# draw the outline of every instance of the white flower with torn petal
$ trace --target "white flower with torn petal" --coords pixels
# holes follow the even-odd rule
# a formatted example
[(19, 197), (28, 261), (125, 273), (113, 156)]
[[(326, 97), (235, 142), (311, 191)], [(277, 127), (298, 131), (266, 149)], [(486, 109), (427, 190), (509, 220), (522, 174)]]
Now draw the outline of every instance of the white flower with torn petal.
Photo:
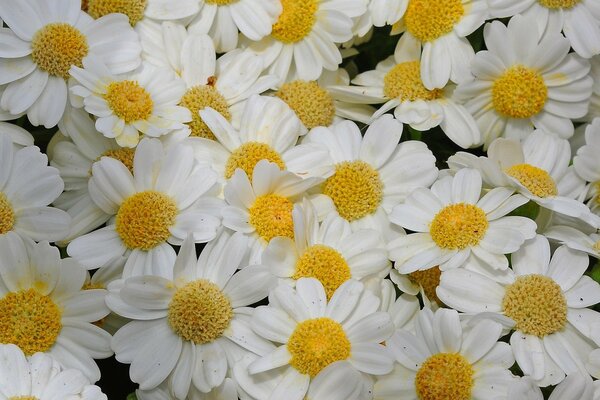
[(193, 240), (197, 243), (208, 242), (214, 238), (220, 225), (220, 212), (223, 202), (210, 194), (216, 184), (216, 175), (207, 168), (201, 168), (194, 160), (191, 148), (180, 144), (165, 149), (157, 139), (143, 139), (138, 146), (133, 161), (133, 173), (120, 161), (106, 156), (92, 166), (92, 176), (89, 182), (89, 192), (94, 203), (106, 213), (113, 216), (105, 227), (75, 239), (67, 247), (68, 253), (89, 269), (102, 267), (116, 258), (123, 255), (127, 257), (123, 277), (149, 274), (163, 276), (169, 274), (176, 253), (170, 244), (180, 245), (189, 233), (193, 235)]
[(192, 120), (190, 110), (177, 105), (185, 92), (185, 83), (168, 70), (162, 70), (146, 63), (132, 73), (120, 75), (112, 74), (101, 58), (89, 57), (83, 61), (83, 68), (72, 67), (70, 73), (78, 83), (71, 86), (72, 102), (76, 106), (85, 108), (85, 110), (96, 117), (96, 129), (108, 138), (114, 138), (119, 146), (132, 148), (138, 144), (142, 134), (151, 137), (160, 137), (175, 130), (187, 128), (184, 123)]
[(598, 163), (598, 156), (600, 153), (600, 118), (596, 118), (585, 130), (585, 145), (579, 148), (573, 160), (574, 169), (578, 176), (579, 176), (589, 183), (586, 188), (585, 200), (588, 200), (587, 206), (596, 214), (600, 216), (600, 163)]
[(349, 222), (353, 230), (364, 229), (373, 229), (380, 232), (385, 242), (404, 234), (403, 230), (391, 224), (388, 216), (394, 205), (404, 201), (410, 192), (420, 187), (427, 187), (437, 178), (438, 170), (435, 165), (435, 157), (423, 142), (407, 141), (399, 143), (402, 133), (402, 125), (390, 115), (385, 115), (374, 121), (363, 137), (357, 125), (349, 121), (344, 121), (329, 128), (320, 127), (312, 130), (306, 137), (303, 142), (317, 145), (329, 155), (328, 163), (335, 172), (322, 184), (320, 194), (315, 194), (310, 197), (316, 207), (320, 219), (331, 213), (337, 214)]
[(434, 312), (424, 308), (419, 314), (415, 322), (416, 334), (400, 329), (386, 342), (386, 346), (394, 356), (397, 362), (392, 373), (378, 379), (374, 389), (375, 400), (417, 399), (424, 400), (456, 399), (467, 400), (490, 399), (508, 399), (507, 395), (514, 378), (509, 369), (514, 363), (510, 345), (498, 341), (502, 334), (502, 326), (496, 322), (484, 319), (465, 327), (461, 326), (457, 311), (442, 308)]
[[(80, 370), (91, 383), (100, 379), (100, 371), (93, 358), (106, 358), (112, 355), (110, 347), (110, 334), (91, 323), (106, 317), (110, 311), (105, 304), (106, 290), (101, 289), (83, 290), (86, 277), (86, 270), (73, 260), (68, 258), (61, 260), (58, 248), (49, 246), (48, 242), (35, 243), (28, 239), (23, 239), (14, 233), (9, 233), (4, 240), (0, 241), (0, 285), (0, 343), (17, 345), (28, 357), (39, 352), (48, 353), (64, 366)], [(0, 382), (7, 376), (3, 373), (0, 377)], [(1, 393), (4, 385), (0, 385)]]
[[(365, 396), (357, 397), (364, 390), (364, 381), (372, 375), (382, 375), (391, 372), (393, 360), (384, 346), (380, 344), (391, 336), (394, 328), (388, 313), (377, 311), (380, 299), (364, 288), (363, 284), (354, 280), (348, 281), (338, 288), (328, 302), (324, 287), (314, 278), (303, 278), (297, 281), (296, 290), (285, 284), (280, 285), (269, 294), (270, 305), (256, 308), (252, 317), (252, 329), (261, 336), (275, 343), (278, 347), (251, 362), (247, 368), (235, 366), (233, 373), (241, 389), (257, 400), (265, 400), (284, 397), (291, 400), (302, 400), (307, 396), (312, 399), (369, 399)], [(324, 393), (331, 392), (334, 387), (337, 394), (325, 398)]]
[(71, 75), (69, 70), (73, 66), (82, 66), (82, 61), (88, 56), (95, 56), (103, 59), (111, 73), (122, 73), (130, 71), (138, 67), (141, 61), (140, 56), (141, 48), (138, 37), (129, 24), (125, 16), (113, 13), (95, 21), (80, 9), (81, 5), (79, 1), (65, 0), (57, 0), (47, 4), (32, 0), (24, 0), (16, 3), (11, 0), (1, 0), (0, 5), (0, 16), (9, 27), (0, 29), (1, 42), (8, 44), (0, 49), (0, 85), (8, 84), (0, 100), (0, 107), (15, 116), (26, 113), (32, 125), (43, 125), (47, 128), (53, 127), (60, 121), (67, 106), (67, 81)]
[(463, 266), (472, 257), (496, 270), (508, 269), (508, 261), (505, 255), (518, 250), (525, 240), (535, 237), (536, 222), (524, 217), (506, 215), (527, 202), (527, 198), (520, 195), (513, 195), (514, 190), (505, 188), (495, 188), (482, 195), (482, 179), (478, 171), (471, 169), (461, 169), (454, 177), (446, 176), (434, 183), (431, 189), (420, 188), (413, 191), (404, 204), (397, 205), (389, 216), (392, 222), (417, 233), (399, 237), (388, 245), (391, 260), (395, 261), (395, 268), (403, 275), (419, 270), (425, 270), (439, 266), (441, 272)]
[(187, 399), (191, 389), (207, 394), (223, 384), (228, 371), (246, 351), (263, 353), (274, 349), (271, 343), (252, 332), (248, 322), (250, 309), (245, 307), (266, 297), (275, 281), (266, 267), (259, 265), (244, 266), (248, 249), (247, 238), (239, 233), (231, 234), (224, 230), (219, 237), (207, 245), (197, 260), (193, 238), (189, 236), (184, 242), (174, 266), (170, 265), (171, 277), (140, 276), (114, 282), (110, 285), (106, 303), (116, 314), (133, 319), (113, 336), (112, 345), (118, 361), (131, 364), (129, 377), (145, 391), (151, 390), (166, 382), (173, 397), (179, 400)]
[(557, 31), (551, 30), (542, 37), (535, 20), (518, 15), (509, 20), (508, 27), (497, 21), (487, 24), (484, 30), (484, 39), (488, 50), (477, 52), (472, 64), (473, 78), (458, 85), (454, 98), (462, 101), (474, 117), (481, 131), (486, 148), (496, 138), (501, 136), (521, 140), (525, 138), (536, 128), (567, 138), (573, 135), (574, 129), (571, 119), (585, 117), (592, 90), (592, 79), (589, 75), (590, 65), (588, 61), (574, 54), (569, 54), (569, 42)]
[(576, 372), (587, 374), (585, 364), (590, 353), (600, 345), (600, 338), (597, 327), (600, 322), (600, 313), (588, 308), (600, 302), (600, 285), (585, 274), (590, 259), (585, 253), (572, 250), (565, 246), (559, 247), (552, 256), (547, 238), (539, 235), (527, 242), (511, 256), (512, 268), (495, 275), (484, 275), (464, 269), (457, 269), (443, 273), (437, 292), (441, 300), (447, 305), (459, 311), (471, 314), (488, 313), (490, 317), (503, 323), (505, 327), (514, 329), (510, 341), (516, 361), (524, 374), (531, 377), (541, 387), (558, 384), (568, 374)]

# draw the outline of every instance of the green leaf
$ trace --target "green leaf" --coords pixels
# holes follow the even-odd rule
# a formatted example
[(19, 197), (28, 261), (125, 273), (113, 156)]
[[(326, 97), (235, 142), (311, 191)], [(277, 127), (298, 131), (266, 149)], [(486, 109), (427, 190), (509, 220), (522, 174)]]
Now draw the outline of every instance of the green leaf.
[(135, 394), (136, 393), (132, 393), (128, 395), (126, 400), (137, 400), (137, 398)]

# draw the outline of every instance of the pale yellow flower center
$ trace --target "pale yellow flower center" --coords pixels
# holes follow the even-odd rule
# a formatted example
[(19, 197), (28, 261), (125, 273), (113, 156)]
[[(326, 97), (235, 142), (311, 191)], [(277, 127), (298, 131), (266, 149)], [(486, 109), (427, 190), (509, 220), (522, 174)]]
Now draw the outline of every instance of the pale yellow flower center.
[(318, 8), (318, 0), (281, 0), (283, 11), (276, 22), (273, 26), (271, 35), (276, 39), (287, 44), (298, 42), (305, 38), (311, 31), (316, 21), (316, 12)]
[(109, 157), (119, 161), (127, 167), (129, 171), (133, 173), (133, 166), (135, 151), (135, 149), (129, 148), (121, 148), (119, 149), (113, 149), (105, 151), (98, 159), (99, 161), (103, 157)]
[(31, 44), (32, 51), (31, 55), (33, 60), (40, 69), (52, 75), (60, 77), (66, 80), (70, 76), (69, 71), (72, 66), (83, 67), (82, 60), (87, 56), (89, 49), (86, 37), (76, 28), (66, 23), (51, 23), (38, 30), (34, 35)]
[(457, 23), (461, 20), (465, 13), (464, 6), (460, 0), (410, 0), (408, 6), (405, 16), (405, 23), (408, 31), (415, 37), (423, 42), (432, 41), (452, 31)]
[(180, 105), (190, 110), (192, 117), (192, 121), (186, 124), (191, 128), (191, 136), (200, 137), (215, 140), (215, 136), (199, 115), (199, 111), (209, 107), (220, 113), (226, 120), (231, 121), (231, 115), (227, 101), (221, 93), (212, 85), (202, 85), (189, 88), (180, 101)]
[(384, 95), (391, 100), (395, 98), (401, 101), (414, 101), (418, 100), (431, 101), (443, 97), (443, 90), (439, 89), (429, 90), (425, 88), (421, 79), (420, 70), (420, 61), (410, 61), (398, 64), (387, 73), (384, 78)]
[(565, 9), (571, 8), (575, 6), (581, 2), (581, 0), (538, 0), (539, 4), (547, 8), (552, 9), (566, 8)]
[(265, 143), (255, 142), (247, 142), (242, 145), (233, 152), (232, 152), (227, 161), (225, 168), (225, 176), (227, 179), (231, 178), (237, 168), (242, 169), (247, 175), (249, 179), (252, 179), (253, 172), (255, 167), (258, 162), (264, 159), (269, 161), (278, 165), (282, 171), (286, 168), (285, 164), (280, 154)]
[(131, 25), (135, 26), (137, 22), (143, 19), (146, 6), (148, 0), (88, 0), (87, 11), (92, 17), (96, 19), (112, 13), (121, 13), (127, 16)]
[(318, 244), (308, 248), (296, 262), (295, 272), (292, 278), (296, 279), (312, 277), (318, 279), (324, 287), (329, 300), (339, 286), (351, 278), (350, 268), (341, 254), (336, 250), (325, 245)]
[(558, 192), (556, 184), (552, 177), (544, 170), (529, 164), (516, 164), (505, 170), (506, 174), (516, 179), (535, 196), (543, 198), (551, 196), (556, 196)]
[(539, 113), (543, 108), (548, 98), (548, 89), (541, 74), (530, 68), (520, 65), (515, 65), (506, 70), (501, 76), (494, 81), (492, 88), (492, 103), (495, 110), (500, 114), (504, 116), (518, 119), (529, 118)]
[(282, 99), (296, 114), (306, 127), (310, 129), (319, 126), (328, 126), (332, 124), (335, 114), (334, 100), (328, 92), (313, 81), (304, 81), (298, 80), (284, 84), (275, 95)]
[(249, 210), (249, 222), (255, 228), (258, 235), (263, 239), (268, 242), (274, 237), (281, 236), (292, 238), (294, 237), (292, 212), (293, 208), (293, 204), (288, 198), (275, 194), (268, 194), (256, 198)]
[(107, 92), (104, 97), (107, 102), (109, 107), (114, 113), (118, 117), (123, 120), (128, 124), (137, 121), (147, 120), (151, 116), (154, 106), (153, 100), (147, 91), (135, 81), (125, 80), (126, 81), (113, 82), (108, 85)]
[(12, 230), (14, 226), (15, 220), (15, 215), (12, 206), (3, 192), (0, 192), (0, 235), (4, 234)]
[(465, 357), (456, 353), (439, 353), (429, 357), (421, 366), (417, 372), (415, 379), (415, 387), (419, 400), (466, 400), (471, 399), (471, 393), (474, 386), (474, 369)]
[(488, 227), (488, 221), (485, 212), (480, 208), (474, 205), (463, 203), (457, 203), (445, 207), (435, 216), (430, 226), (430, 233), (433, 240), (440, 248), (455, 250), (461, 250), (478, 244), (484, 236)]
[(441, 271), (438, 266), (421, 271), (415, 271), (409, 274), (408, 275), (409, 279), (414, 283), (418, 284), (422, 287), (425, 294), (429, 299), (435, 301), (439, 304), (441, 304), (441, 302), (437, 296), (436, 290), (440, 283)]

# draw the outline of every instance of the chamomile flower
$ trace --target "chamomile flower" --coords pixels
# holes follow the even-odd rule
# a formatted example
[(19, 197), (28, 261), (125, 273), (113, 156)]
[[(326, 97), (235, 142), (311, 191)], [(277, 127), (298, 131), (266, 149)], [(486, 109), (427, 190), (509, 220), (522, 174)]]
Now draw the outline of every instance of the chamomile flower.
[(72, 259), (61, 259), (58, 248), (52, 247), (46, 242), (36, 244), (29, 239), (23, 239), (15, 233), (9, 233), (0, 243), (0, 335), (0, 343), (11, 343), (16, 345), (28, 356), (39, 352), (48, 353), (65, 367), (79, 369), (92, 383), (100, 379), (100, 371), (92, 358), (106, 358), (112, 355), (110, 347), (110, 334), (91, 323), (107, 316), (109, 311), (104, 302), (106, 291), (101, 289), (83, 290), (87, 271)]
[(107, 396), (103, 394), (98, 386), (90, 385), (88, 380), (79, 370), (70, 368), (65, 369), (54, 359), (47, 354), (37, 353), (28, 358), (17, 346), (11, 344), (5, 345), (0, 343), (0, 396), (5, 399), (35, 400), (66, 399), (107, 400)]
[(535, 20), (535, 24), (539, 27), (540, 32), (553, 31), (563, 31), (575, 52), (582, 57), (587, 58), (600, 54), (600, 4), (592, 0), (493, 0), (489, 1), (490, 13), (494, 18), (510, 17), (517, 14), (521, 14)]
[(168, 71), (158, 69), (148, 64), (144, 64), (136, 71), (128, 74), (118, 75), (112, 74), (100, 58), (87, 57), (83, 63), (83, 69), (75, 66), (71, 68), (71, 75), (79, 82), (70, 88), (76, 99), (72, 102), (84, 107), (86, 111), (97, 117), (95, 125), (97, 130), (108, 138), (114, 138), (120, 147), (134, 147), (138, 144), (141, 134), (151, 137), (160, 137), (178, 129), (187, 128), (183, 123), (191, 121), (192, 117), (188, 109), (177, 105), (185, 91), (185, 83)]
[[(342, 284), (328, 302), (325, 290), (318, 280), (311, 278), (303, 278), (297, 281), (296, 290), (285, 284), (280, 285), (270, 293), (270, 305), (256, 308), (252, 317), (252, 329), (259, 335), (277, 344), (277, 348), (250, 363), (246, 373), (234, 368), (234, 375), (241, 389), (260, 400), (285, 396), (291, 400), (302, 400), (314, 390), (314, 386), (327, 376), (331, 381), (331, 387), (351, 398), (356, 398), (357, 384), (362, 382), (358, 373), (370, 375), (384, 375), (392, 370), (392, 360), (385, 347), (379, 343), (388, 339), (393, 332), (393, 325), (387, 313), (377, 311), (379, 299), (364, 287), (362, 283), (352, 280)], [(264, 388), (264, 381), (277, 379), (269, 398)], [(277, 373), (275, 378), (269, 371)], [(350, 370), (344, 374), (343, 369)], [(327, 397), (315, 396), (320, 399)]]
[(428, 309), (422, 309), (415, 323), (416, 334), (400, 329), (386, 342), (386, 346), (394, 356), (397, 362), (392, 373), (379, 379), (375, 385), (373, 397), (377, 400), (413, 399), (428, 400), (451, 399), (471, 400), (480, 399), (507, 399), (509, 390), (514, 378), (508, 369), (515, 363), (509, 344), (497, 341), (502, 335), (502, 325), (490, 320), (480, 320), (468, 329), (462, 328), (458, 313), (454, 310), (438, 309), (435, 313)]
[(388, 215), (396, 204), (403, 201), (410, 192), (419, 187), (427, 187), (435, 180), (438, 174), (434, 156), (423, 142), (409, 141), (398, 143), (402, 134), (402, 125), (390, 115), (385, 115), (376, 120), (367, 130), (363, 138), (356, 124), (346, 121), (336, 124), (330, 128), (315, 128), (304, 138), (304, 143), (315, 143), (328, 152), (330, 165), (335, 172), (325, 180), (321, 188), (321, 193), (311, 196), (321, 219), (333, 212), (348, 221), (354, 231), (361, 229), (373, 229), (379, 231), (386, 242), (405, 232), (390, 223)]
[(579, 148), (576, 155), (573, 160), (575, 171), (581, 178), (588, 182), (585, 199), (589, 199), (588, 206), (595, 214), (600, 215), (600, 166), (598, 163), (598, 154), (600, 154), (600, 118), (596, 118), (585, 130), (585, 145)]
[[(403, 329), (414, 333), (415, 323), (421, 308), (419, 300), (416, 296), (406, 293), (399, 296), (396, 295), (396, 289), (391, 280), (373, 278), (364, 281), (366, 288), (378, 296), (380, 300), (380, 304), (379, 311), (383, 311), (389, 313), (393, 324), (396, 330)], [(424, 298), (425, 307), (429, 308), (428, 301)]]
[(238, 344), (250, 351), (268, 351), (274, 347), (266, 340), (253, 333), (246, 322), (245, 307), (266, 297), (274, 281), (267, 268), (259, 265), (247, 266), (243, 264), (248, 249), (247, 238), (238, 233), (232, 235), (225, 231), (205, 247), (197, 261), (193, 239), (184, 241), (170, 277), (146, 276), (133, 277), (110, 284), (106, 302), (113, 311), (132, 320), (114, 335), (112, 343), (117, 359), (121, 362), (131, 364), (130, 375), (133, 382), (140, 383), (140, 390), (151, 390), (166, 382), (170, 391), (176, 399), (186, 400), (191, 386), (205, 394), (222, 384), (229, 369), (236, 360)]
[(485, 42), (488, 50), (477, 53), (472, 64), (473, 78), (458, 85), (455, 94), (456, 98), (465, 102), (465, 106), (474, 117), (481, 131), (486, 148), (496, 138), (500, 136), (524, 139), (536, 128), (567, 138), (573, 134), (574, 129), (571, 119), (586, 116), (592, 89), (592, 79), (589, 75), (590, 63), (575, 54), (569, 54), (569, 42), (557, 31), (551, 30), (542, 37), (535, 20), (518, 15), (512, 18), (506, 26), (497, 20), (486, 25), (484, 31)]
[(524, 374), (530, 376), (541, 387), (557, 384), (563, 380), (566, 374), (577, 372), (587, 373), (585, 367), (588, 355), (600, 344), (600, 336), (595, 328), (600, 320), (600, 313), (587, 308), (600, 301), (600, 285), (584, 274), (590, 262), (587, 254), (561, 246), (551, 256), (550, 247), (547, 239), (539, 235), (524, 244), (518, 251), (512, 254), (512, 269), (504, 271), (504, 279), (485, 276), (473, 271), (458, 269), (444, 272), (437, 292), (442, 302), (457, 310), (473, 314), (483, 312), (497, 314), (496, 320), (504, 321), (505, 326), (516, 330), (511, 334), (510, 341), (516, 360)]
[(206, 242), (214, 238), (220, 225), (219, 213), (221, 202), (210, 194), (216, 180), (216, 175), (206, 168), (200, 168), (195, 162), (190, 148), (181, 144), (164, 149), (162, 144), (157, 139), (143, 139), (137, 147), (133, 161), (133, 173), (120, 161), (106, 156), (93, 165), (89, 186), (89, 192), (93, 202), (112, 218), (105, 227), (77, 238), (69, 243), (66, 251), (89, 269), (101, 268), (116, 258), (125, 255), (127, 259), (124, 272), (125, 276), (151, 274), (164, 276), (175, 258), (175, 252), (170, 244), (180, 245), (190, 232), (195, 242)]
[(543, 232), (543, 235), (550, 239), (557, 241), (560, 243), (565, 245), (574, 250), (582, 251), (595, 258), (600, 259), (600, 234), (596, 233), (592, 233), (588, 235), (575, 228), (568, 226), (562, 226), (553, 226)]
[(61, 118), (67, 106), (67, 81), (71, 75), (69, 70), (73, 66), (81, 67), (84, 59), (88, 56), (95, 56), (103, 59), (111, 73), (123, 73), (135, 69), (140, 63), (140, 47), (138, 38), (124, 15), (112, 14), (94, 21), (80, 9), (80, 1), (60, 0), (46, 4), (31, 0), (18, 1), (4, 0), (0, 3), (0, 17), (9, 28), (2, 28), (2, 42), (11, 44), (4, 47), (0, 53), (0, 85), (8, 84), (0, 100), (0, 107), (16, 116), (26, 112), (32, 125), (44, 125), (47, 129), (55, 126)]
[(404, 204), (395, 206), (390, 216), (392, 222), (412, 231), (417, 232), (396, 239), (388, 245), (391, 260), (396, 262), (395, 266), (401, 274), (406, 274), (419, 270), (426, 270), (437, 266), (443, 271), (463, 266), (471, 256), (496, 269), (508, 269), (508, 261), (505, 255), (516, 251), (526, 240), (535, 236), (536, 223), (526, 217), (506, 216), (508, 213), (527, 202), (527, 198), (520, 195), (513, 195), (513, 190), (505, 188), (495, 188), (482, 196), (482, 176), (474, 169), (461, 169), (454, 177), (446, 176), (434, 183), (431, 189), (419, 188), (411, 193)]
[(366, 10), (367, 0), (280, 0), (283, 10), (274, 24), (270, 35), (259, 41), (248, 42), (247, 46), (249, 50), (261, 55), (270, 74), (276, 75), (283, 82), (298, 79), (311, 81), (318, 79), (324, 69), (334, 71), (342, 61), (342, 57), (336, 43), (342, 43), (352, 38), (353, 18), (361, 16)]
[(13, 144), (9, 135), (0, 134), (0, 239), (9, 232), (15, 232), (22, 236), (38, 241), (42, 240), (57, 241), (63, 239), (68, 233), (71, 220), (66, 212), (49, 206), (62, 192), (64, 185), (57, 169), (49, 166), (47, 156), (41, 153), (39, 148), (34, 146), (20, 147)]
[(310, 202), (306, 198), (304, 203), (295, 205), (292, 212), (294, 233), (292, 237), (275, 237), (268, 244), (262, 256), (262, 262), (270, 267), (273, 274), (283, 280), (292, 283), (301, 278), (315, 278), (321, 282), (329, 299), (341, 284), (350, 279), (360, 280), (377, 275), (385, 276), (391, 267), (383, 241), (377, 231), (366, 229), (352, 231), (349, 222), (333, 214), (328, 215), (323, 222), (319, 224), (316, 211)]

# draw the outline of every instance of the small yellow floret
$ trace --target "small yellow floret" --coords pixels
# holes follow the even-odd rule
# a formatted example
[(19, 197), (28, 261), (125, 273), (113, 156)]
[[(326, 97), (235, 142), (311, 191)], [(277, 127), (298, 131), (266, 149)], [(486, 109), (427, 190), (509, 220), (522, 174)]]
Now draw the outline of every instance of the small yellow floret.
[(14, 396), (16, 397), (11, 397), (7, 399), (9, 400), (38, 400), (38, 398), (33, 396)]
[(439, 353), (429, 357), (421, 366), (417, 372), (415, 379), (415, 386), (417, 394), (420, 400), (466, 400), (471, 399), (471, 393), (474, 386), (474, 369), (465, 357), (456, 353)]
[(199, 115), (199, 111), (203, 110), (207, 107), (210, 107), (221, 114), (226, 120), (231, 121), (231, 115), (227, 101), (219, 91), (212, 85), (195, 86), (187, 90), (181, 100), (180, 105), (187, 108), (192, 113), (192, 121), (187, 124), (191, 130), (191, 136), (201, 137), (214, 140), (216, 139), (213, 133)]
[(423, 42), (432, 41), (452, 31), (457, 23), (461, 20), (465, 13), (464, 6), (460, 0), (410, 0), (405, 15), (405, 22), (407, 30), (415, 37)]
[(295, 112), (298, 117), (307, 128), (311, 129), (318, 126), (328, 126), (332, 124), (335, 114), (334, 100), (328, 92), (313, 81), (306, 81), (296, 80), (283, 85), (275, 95), (282, 99)]
[(440, 283), (441, 271), (438, 266), (435, 266), (426, 270), (413, 272), (408, 275), (409, 279), (413, 282), (420, 285), (428, 298), (438, 303), (438, 304), (442, 304), (437, 295), (436, 290)]
[(290, 337), (287, 346), (288, 350), (292, 356), (289, 364), (302, 374), (307, 374), (314, 377), (323, 369), (334, 362), (347, 359), (350, 355), (351, 348), (351, 344), (346, 335), (341, 324), (329, 318), (323, 317), (304, 321), (299, 323)]
[(108, 14), (115, 13), (121, 13), (126, 15), (129, 19), (130, 24), (133, 26), (138, 22), (143, 19), (146, 6), (148, 0), (88, 0), (87, 5), (87, 11), (93, 18), (97, 19)]
[(135, 81), (125, 80), (124, 81), (114, 82), (110, 83), (107, 88), (107, 92), (104, 97), (110, 108), (115, 114), (119, 118), (124, 120), (127, 124), (137, 121), (147, 120), (152, 113), (154, 106), (153, 100), (148, 92)]
[(87, 56), (89, 49), (86, 37), (76, 28), (66, 23), (51, 23), (38, 30), (33, 36), (31, 44), (32, 51), (31, 55), (33, 60), (41, 70), (45, 71), (52, 75), (60, 77), (66, 80), (70, 77), (69, 71), (72, 66), (83, 67), (82, 60)]
[(133, 173), (133, 164), (135, 152), (135, 149), (131, 148), (122, 148), (118, 149), (112, 149), (105, 152), (97, 159), (99, 159), (104, 156), (112, 158), (119, 161), (125, 165), (129, 170), (129, 171)]
[(529, 164), (519, 164), (512, 166), (505, 171), (508, 175), (516, 179), (534, 195), (543, 198), (551, 196), (555, 196), (559, 193), (555, 182), (548, 172), (544, 170)]
[(149, 250), (166, 241), (170, 236), (169, 228), (174, 225), (176, 217), (178, 213), (178, 208), (173, 199), (163, 193), (154, 191), (144, 191), (132, 195), (123, 201), (118, 211), (116, 218), (116, 231), (128, 249), (134, 249)]
[(214, 4), (219, 6), (228, 5), (232, 4), (240, 0), (205, 0), (206, 3), (210, 4)]
[(217, 285), (207, 280), (201, 279), (189, 283), (176, 291), (169, 305), (168, 316), (168, 321), (173, 331), (186, 340), (199, 344), (209, 343), (220, 337), (228, 327), (233, 316), (233, 312), (229, 298), (221, 291)]
[(0, 235), (4, 234), (12, 230), (15, 222), (15, 215), (12, 206), (3, 192), (0, 192)]
[(592, 247), (596, 252), (600, 254), (600, 240), (596, 242)]
[(498, 78), (494, 82), (492, 88), (492, 103), (495, 110), (500, 114), (504, 116), (518, 119), (529, 118), (539, 113), (543, 108), (548, 98), (548, 90), (543, 78), (538, 72), (530, 68), (520, 65), (516, 65), (509, 68)]
[(435, 216), (430, 226), (430, 234), (435, 243), (440, 247), (445, 249), (462, 250), (468, 247), (477, 245), (484, 236), (488, 227), (488, 221), (485, 212), (480, 208), (474, 205), (463, 203), (457, 203), (445, 207)]
[(575, 6), (581, 2), (581, 0), (538, 0), (539, 4), (547, 8), (552, 9), (557, 9), (562, 8), (566, 9), (571, 8)]
[(245, 172), (251, 181), (253, 173), (255, 167), (258, 162), (264, 159), (269, 161), (278, 165), (282, 171), (286, 168), (285, 164), (280, 154), (265, 143), (255, 142), (246, 142), (234, 151), (228, 158), (225, 168), (225, 176), (228, 180), (233, 175), (236, 169), (240, 168)]
[(276, 22), (273, 26), (271, 35), (276, 39), (284, 43), (293, 43), (298, 42), (305, 38), (311, 31), (316, 21), (316, 12), (318, 8), (318, 0), (281, 0), (283, 11)]
[(293, 208), (293, 204), (288, 198), (274, 194), (268, 194), (256, 198), (249, 210), (250, 217), (249, 222), (255, 228), (258, 235), (263, 239), (268, 242), (274, 237), (281, 236), (292, 238), (294, 237), (292, 212)]
[(61, 317), (61, 312), (59, 308), (50, 297), (42, 295), (34, 289), (30, 289), (17, 292), (10, 292), (0, 299), (0, 344), (15, 344), (28, 356), (38, 352), (46, 352), (53, 346), (62, 328)]
[(339, 286), (351, 278), (350, 268), (341, 254), (336, 250), (330, 247), (323, 245), (313, 245), (306, 250), (297, 261), (295, 269), (295, 273), (292, 278), (296, 280), (310, 277), (318, 279), (324, 287), (329, 300)]
[(418, 100), (431, 101), (443, 97), (443, 90), (439, 89), (429, 90), (425, 88), (421, 79), (420, 70), (420, 61), (409, 61), (398, 64), (387, 73), (384, 78), (384, 93), (387, 98), (392, 99), (398, 99), (401, 101), (414, 101)]

